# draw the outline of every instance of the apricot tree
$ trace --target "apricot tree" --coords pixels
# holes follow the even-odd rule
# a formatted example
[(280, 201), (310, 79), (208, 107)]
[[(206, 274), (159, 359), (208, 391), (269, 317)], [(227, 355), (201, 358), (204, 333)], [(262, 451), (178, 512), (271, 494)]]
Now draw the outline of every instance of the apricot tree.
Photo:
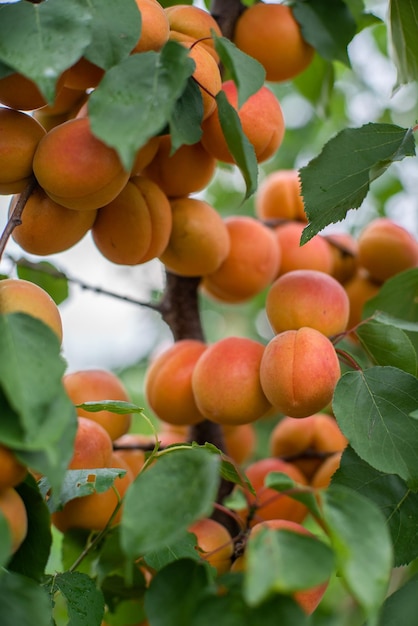
[[(351, 47), (362, 33), (396, 74), (391, 89), (416, 94), (418, 74), (418, 22), (411, 1), (395, 0), (374, 9), (363, 0), (295, 0), (288, 2), (214, 0), (203, 3), (148, 0), (39, 0), (0, 2), (0, 194), (11, 196), (6, 225), (0, 239), (0, 255), (7, 255), (11, 237), (21, 249), (22, 259), (8, 257), (9, 269), (0, 282), (0, 618), (2, 625), (67, 624), (82, 626), (232, 626), (317, 624), (388, 626), (394, 622), (415, 625), (418, 491), (418, 242), (413, 223), (397, 219), (389, 205), (404, 183), (400, 168), (415, 159), (416, 110), (408, 104), (371, 112), (365, 123), (355, 126), (349, 114), (353, 91), (367, 88), (351, 57)], [(147, 362), (142, 389), (129, 388), (115, 373), (103, 369), (69, 372), (63, 353), (59, 305), (68, 295), (68, 279), (50, 264), (26, 256), (47, 257), (75, 246), (86, 236), (108, 263), (126, 267), (158, 262), (166, 277), (160, 299), (144, 302), (171, 331), (172, 344)], [(235, 322), (212, 338), (202, 311), (229, 312)], [(294, 108), (309, 113), (305, 121), (288, 123)], [(349, 223), (355, 209), (365, 220), (357, 227)], [(147, 408), (130, 400), (141, 395)]]

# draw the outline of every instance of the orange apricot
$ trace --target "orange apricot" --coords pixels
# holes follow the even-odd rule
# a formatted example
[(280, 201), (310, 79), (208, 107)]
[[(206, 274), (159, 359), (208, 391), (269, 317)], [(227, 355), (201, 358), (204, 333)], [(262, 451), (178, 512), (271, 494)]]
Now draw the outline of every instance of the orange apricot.
[(218, 522), (209, 518), (203, 518), (193, 523), (187, 530), (196, 536), (197, 545), (196, 548), (202, 558), (215, 568), (218, 574), (222, 574), (229, 571), (234, 548), (232, 539), (230, 534), (224, 526)]
[(156, 136), (150, 138), (143, 146), (139, 148), (136, 154), (135, 158), (134, 163), (131, 170), (131, 177), (137, 176), (143, 174), (143, 170), (150, 164), (156, 155), (159, 146), (160, 140), (160, 136)]
[(0, 314), (16, 313), (18, 312), (25, 313), (39, 319), (51, 328), (57, 336), (60, 342), (62, 341), (62, 323), (60, 313), (58, 308), (54, 301), (45, 290), (34, 283), (23, 279), (8, 278), (0, 281)]
[(260, 184), (255, 195), (255, 208), (256, 214), (259, 218), (264, 220), (277, 219), (285, 219), (307, 221), (306, 215), (304, 211), (304, 205), (303, 198), (301, 194), (301, 186), (298, 171), (293, 169), (280, 169), (272, 172), (265, 177)]
[(141, 14), (141, 33), (138, 41), (132, 51), (134, 53), (149, 51), (159, 51), (167, 41), (169, 37), (169, 32), (170, 28), (167, 16), (162, 6), (155, 0), (136, 0), (137, 6)]
[(82, 56), (76, 63), (65, 71), (63, 75), (64, 86), (70, 89), (81, 91), (97, 87), (97, 86), (103, 77), (105, 72), (102, 68)]
[(333, 262), (332, 266), (331, 275), (343, 284), (355, 275), (358, 268), (358, 244), (356, 239), (348, 233), (333, 233), (325, 237), (330, 245), (333, 258)]
[[(249, 97), (243, 105), (238, 109), (238, 93), (236, 85), (231, 79), (223, 83), (222, 88), (228, 101), (237, 111), (244, 133), (254, 148), (257, 161), (263, 162), (270, 158), (278, 149), (283, 139), (285, 130), (283, 115), (280, 104), (273, 92), (267, 86), (262, 86), (256, 93)], [(207, 151), (219, 160), (228, 163), (235, 163), (234, 159), (230, 152), (221, 127), (217, 107), (212, 114), (203, 121), (202, 126), (203, 133), (201, 140)]]
[(27, 473), (27, 468), (18, 459), (14, 451), (8, 447), (0, 443), (0, 491), (10, 487), (14, 487), (24, 480)]
[(333, 260), (330, 245), (326, 239), (320, 235), (315, 235), (312, 239), (302, 246), (300, 244), (300, 239), (304, 228), (304, 224), (295, 221), (291, 221), (277, 226), (274, 230), (275, 235), (281, 249), (282, 255), (279, 273), (280, 275), (296, 269), (311, 269), (331, 274), (333, 264)]
[[(63, 384), (67, 394), (75, 406), (87, 402), (99, 402), (105, 400), (111, 400), (129, 402), (130, 399), (126, 389), (122, 382), (113, 372), (102, 369), (90, 369), (86, 370), (80, 370), (65, 374), (63, 378)], [(113, 441), (114, 440), (126, 433), (129, 429), (132, 417), (130, 413), (122, 414), (115, 414), (108, 410), (103, 410), (96, 412), (90, 412), (80, 408), (77, 408), (78, 415), (89, 419), (100, 424), (108, 433)]]
[(0, 79), (0, 103), (12, 109), (27, 111), (31, 111), (39, 108), (45, 106), (47, 102), (35, 83), (20, 73), (14, 73)]
[(23, 542), (26, 537), (28, 529), (28, 520), (26, 508), (23, 500), (17, 491), (11, 486), (0, 491), (0, 510), (9, 526), (11, 537), (11, 550), (12, 554), (16, 552)]
[(192, 375), (192, 387), (195, 400), (199, 410), (206, 418), (216, 423), (234, 425), (243, 424), (255, 421), (265, 414), (271, 407), (261, 387), (259, 374), (261, 361), (264, 351), (264, 345), (252, 339), (239, 337), (227, 337), (216, 342), (207, 348), (196, 362)]
[(199, 88), (202, 99), (203, 109), (203, 120), (207, 119), (216, 111), (217, 107), (215, 98), (222, 88), (222, 79), (218, 64), (211, 53), (207, 51), (207, 48), (199, 43), (194, 45), (183, 40), (182, 44), (189, 48), (189, 56), (195, 63), (195, 69), (192, 76)]
[(48, 105), (34, 111), (33, 116), (37, 119), (39, 114), (54, 116), (57, 116), (63, 114), (67, 114), (70, 112), (74, 112), (74, 117), (76, 112), (81, 108), (81, 106), (87, 102), (88, 96), (87, 92), (83, 89), (73, 89), (64, 85), (60, 88), (54, 101), (52, 104)]
[(114, 446), (119, 458), (122, 458), (129, 467), (134, 478), (139, 474), (146, 460), (145, 451), (140, 447), (146, 444), (154, 445), (154, 438), (144, 435), (136, 433), (127, 433), (114, 441)]
[(348, 324), (348, 329), (352, 329), (362, 321), (363, 317), (362, 311), (367, 301), (376, 296), (380, 288), (380, 284), (376, 283), (363, 268), (359, 268), (354, 276), (343, 285), (345, 289), (349, 300), (350, 305), (349, 310), (350, 310)]
[(109, 465), (113, 451), (112, 445), (112, 441), (107, 431), (98, 423), (84, 417), (78, 416), (77, 421), (77, 428), (74, 443), (73, 455), (69, 464), (68, 469), (88, 469), (103, 468)]
[(291, 459), (291, 462), (301, 470), (309, 481), (329, 457), (327, 455), (343, 451), (347, 444), (347, 439), (342, 433), (335, 419), (327, 414), (318, 413), (301, 419), (285, 416), (279, 421), (270, 434), (269, 445), (271, 455)]
[[(68, 209), (54, 202), (41, 187), (37, 187), (26, 202), (20, 224), (13, 231), (12, 236), (14, 240), (22, 249), (31, 254), (44, 256), (61, 252), (70, 248), (80, 241), (92, 227), (96, 216), (96, 211), (79, 211)], [(11, 215), (20, 197), (15, 195), (11, 200), (8, 214)]]
[(194, 42), (199, 40), (199, 45), (204, 47), (214, 58), (217, 63), (219, 59), (214, 46), (212, 31), (219, 37), (222, 35), (219, 25), (209, 12), (196, 6), (181, 4), (170, 6), (165, 9), (170, 27), (170, 39)]
[(224, 436), (225, 448), (226, 454), (232, 458), (235, 463), (242, 464), (250, 459), (256, 448), (256, 440), (257, 438), (255, 429), (252, 423), (236, 425), (224, 425), (222, 428)]
[(196, 198), (184, 197), (171, 200), (172, 218), (172, 229), (167, 246), (159, 258), (170, 272), (183, 276), (203, 276), (215, 272), (227, 257), (230, 249), (230, 239), (227, 227), (221, 216), (209, 203)]
[(156, 154), (150, 163), (145, 167), (143, 174), (152, 180), (170, 197), (176, 197), (185, 196), (201, 190), (207, 186), (215, 173), (216, 161), (204, 148), (201, 142), (189, 145), (183, 145), (171, 155), (171, 139), (169, 135), (165, 135), (160, 138)]
[(249, 464), (245, 473), (255, 491), (255, 496), (247, 490), (245, 494), (249, 507), (239, 512), (241, 518), (248, 519), (251, 528), (259, 522), (274, 519), (282, 519), (291, 520), (299, 523), (303, 521), (307, 515), (308, 511), (305, 505), (292, 498), (284, 492), (280, 492), (265, 486), (265, 477), (272, 472), (279, 472), (284, 474), (300, 485), (307, 485), (307, 480), (299, 469), (292, 464), (277, 458), (267, 457)]
[(343, 452), (341, 451), (332, 454), (324, 460), (310, 480), (310, 485), (314, 488), (326, 488), (330, 485), (332, 477), (337, 470), (340, 466), (341, 459)]
[(202, 282), (202, 286), (204, 293), (216, 299), (226, 302), (242, 302), (255, 296), (269, 285), (277, 275), (280, 264), (280, 249), (271, 230), (254, 218), (247, 216), (231, 216), (225, 219), (225, 224), (229, 234), (230, 244), (230, 249), (228, 254), (217, 270), (205, 277)]
[(260, 366), (260, 379), (263, 390), (269, 400), (281, 413), (294, 417), (306, 417), (321, 410), (331, 402), (334, 390), (341, 374), (339, 362), (334, 346), (328, 338), (318, 331), (309, 327), (303, 327), (297, 330), (289, 330), (276, 335), (266, 346)]
[(234, 30), (233, 41), (237, 47), (260, 62), (266, 70), (266, 80), (274, 82), (286, 81), (295, 77), (308, 67), (314, 56), (314, 48), (304, 40), (301, 29), (292, 12), (291, 8), (282, 4), (272, 4), (256, 3), (246, 9), (238, 19)]
[(115, 150), (102, 142), (91, 132), (88, 118), (76, 118), (68, 121), (52, 129), (40, 141), (35, 152), (33, 163), (33, 167), (36, 178), (47, 194), (56, 202), (70, 209), (85, 210), (94, 210), (111, 202), (120, 192), (128, 181), (129, 173), (124, 170), (121, 162)]
[(269, 288), (266, 299), (266, 314), (273, 329), (276, 334), (286, 330), (297, 329), (306, 326), (312, 327), (329, 337), (346, 331), (349, 315), (349, 300), (346, 292), (342, 285), (333, 277), (323, 272), (307, 269), (290, 271), (278, 277)]
[(156, 415), (162, 420), (170, 424), (179, 425), (195, 424), (203, 420), (203, 416), (199, 410), (192, 389), (192, 374), (199, 357), (208, 349), (204, 342), (191, 339), (184, 339), (176, 342), (170, 347), (157, 356), (151, 363), (147, 371), (145, 381), (145, 392), (148, 403)]
[(5, 195), (22, 192), (32, 176), (32, 163), (36, 148), (40, 140), (47, 133), (44, 129), (34, 118), (23, 112), (2, 107), (0, 111), (0, 193)]
[(373, 220), (360, 233), (358, 239), (358, 261), (360, 266), (367, 270), (372, 280), (381, 283), (401, 272), (418, 266), (418, 242), (407, 230), (390, 219), (381, 217)]

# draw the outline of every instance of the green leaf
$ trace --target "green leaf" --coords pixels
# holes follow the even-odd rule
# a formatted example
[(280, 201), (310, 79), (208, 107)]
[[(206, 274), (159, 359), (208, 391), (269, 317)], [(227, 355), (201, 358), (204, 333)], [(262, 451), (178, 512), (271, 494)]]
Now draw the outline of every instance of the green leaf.
[(200, 140), (202, 133), (201, 124), (203, 116), (203, 102), (200, 90), (196, 82), (191, 78), (189, 78), (184, 91), (175, 103), (172, 113), (169, 119), (170, 137), (171, 141), (172, 153), (176, 151), (182, 144), (192, 145)]
[(414, 327), (418, 322), (418, 267), (405, 271), (387, 280), (381, 287), (378, 294), (366, 302), (363, 313), (366, 318), (372, 315), (377, 311), (386, 313), (396, 318), (398, 327), (407, 330), (412, 330), (417, 332), (415, 328), (408, 325), (401, 325), (400, 320), (413, 323)]
[(32, 580), (21, 575), (4, 571), (0, 573), (0, 623), (5, 626), (11, 625), (28, 626), (32, 626), (35, 624), (46, 625), (51, 623), (51, 602), (45, 590)]
[(350, 63), (346, 48), (356, 33), (356, 23), (347, 5), (341, 0), (333, 0), (332, 5), (326, 0), (297, 0), (292, 6), (293, 15), (300, 24), (304, 39), (314, 47), (325, 60), (332, 61), (337, 60), (349, 66)]
[(74, 0), (70, 2), (61, 2), (61, 0), (50, 0), (37, 4), (21, 2), (0, 5), (0, 60), (32, 80), (36, 83), (48, 102), (53, 103), (57, 80), (62, 73), (79, 59), (91, 41), (91, 13), (82, 0)]
[(5, 566), (9, 560), (12, 550), (12, 540), (10, 528), (9, 523), (6, 519), (2, 511), (0, 509), (0, 568)]
[(418, 503), (418, 494), (411, 491), (400, 477), (393, 474), (387, 474), (373, 468), (358, 456), (352, 448), (348, 446), (342, 456), (339, 468), (333, 476), (332, 484), (341, 485), (354, 489), (371, 500), (379, 507), (386, 519), (391, 536), (394, 550), (394, 563), (395, 567), (407, 564), (418, 557), (418, 520), (416, 514)]
[(26, 537), (24, 541), (9, 563), (7, 568), (10, 570), (36, 580), (40, 581), (44, 573), (48, 561), (52, 543), (51, 522), (48, 509), (36, 483), (32, 475), (29, 473), (25, 481), (15, 488), (24, 501), (27, 512), (28, 520), (28, 529)]
[(396, 367), (416, 376), (417, 372), (417, 355), (413, 346), (407, 335), (400, 329), (395, 326), (389, 325), (376, 320), (371, 320), (358, 327), (356, 333), (365, 349), (377, 365), (386, 366), (386, 365)]
[(314, 537), (298, 534), (290, 530), (265, 528), (250, 537), (246, 549), (246, 573), (244, 583), (244, 597), (250, 606), (256, 606), (275, 593), (281, 593), (288, 594), (296, 591), (309, 589), (326, 581), (332, 573), (334, 559), (333, 554), (329, 547)]
[(383, 174), (391, 163), (415, 154), (415, 143), (412, 130), (389, 124), (381, 124), (369, 123), (359, 128), (345, 129), (340, 132), (325, 145), (321, 153), (300, 170), (300, 175), (306, 212), (309, 222), (302, 234), (301, 243), (305, 243), (328, 225), (343, 220), (350, 209), (358, 208), (366, 196), (371, 182)]
[(319, 496), (324, 522), (335, 554), (337, 570), (348, 589), (372, 623), (376, 616), (386, 595), (393, 563), (391, 540), (384, 517), (376, 505), (366, 498), (353, 490), (337, 485), (331, 485), (328, 489), (321, 492)]
[(104, 69), (108, 69), (115, 65), (128, 56), (139, 40), (141, 29), (141, 15), (135, 0), (127, 0), (117, 3), (112, 2), (104, 3), (100, 0), (85, 0), (84, 3), (92, 15), (91, 32), (92, 41), (85, 51), (84, 56), (93, 63)]
[(20, 278), (27, 280), (36, 284), (43, 288), (53, 299), (57, 305), (58, 305), (67, 299), (69, 295), (68, 279), (63, 273), (56, 269), (54, 265), (47, 261), (33, 262), (23, 258), (17, 261), (17, 273)]
[(148, 566), (157, 571), (174, 561), (187, 558), (201, 562), (201, 558), (198, 551), (196, 549), (196, 536), (192, 533), (186, 532), (174, 542), (159, 549), (159, 550), (147, 553), (145, 561)]
[(12, 448), (23, 463), (48, 477), (53, 490), (59, 490), (62, 481), (73, 452), (73, 445), (77, 424), (75, 409), (64, 389), (62, 379), (66, 365), (61, 355), (59, 341), (54, 332), (41, 321), (23, 313), (14, 313), (0, 316), (0, 406), (2, 417), (0, 425), (0, 441)]
[(241, 51), (228, 39), (224, 37), (219, 37), (213, 32), (215, 48), (223, 65), (229, 72), (237, 87), (238, 95), (238, 108), (240, 108), (248, 98), (259, 90), (263, 86), (265, 79), (265, 69), (257, 60)]
[(379, 626), (416, 626), (417, 606), (418, 580), (418, 574), (415, 574), (412, 578), (388, 597), (384, 603), (380, 617)]
[(144, 409), (139, 407), (135, 404), (130, 402), (125, 401), (111, 400), (104, 400), (99, 402), (91, 401), (86, 402), (81, 404), (77, 404), (76, 407), (93, 413), (99, 412), (103, 410), (106, 410), (116, 414), (120, 414), (137, 413), (142, 414)]
[[(185, 47), (174, 41), (169, 41), (160, 52), (148, 52), (132, 55), (108, 71), (89, 98), (89, 116), (93, 133), (108, 145), (116, 149), (126, 170), (131, 170), (137, 150), (141, 147), (152, 137), (159, 134), (169, 122), (178, 99), (186, 88), (187, 81), (193, 72), (195, 66)], [(113, 123), (117, 118), (118, 124)]]
[(392, 57), (398, 71), (397, 81), (398, 85), (404, 84), (418, 80), (418, 16), (414, 0), (391, 0), (389, 4), (390, 9), (389, 20), (389, 30), (390, 46)]
[(100, 626), (104, 612), (104, 600), (102, 592), (96, 586), (94, 580), (85, 574), (76, 572), (65, 572), (54, 577), (54, 583), (55, 589), (60, 591), (66, 601), (69, 618), (68, 626)]
[(381, 367), (377, 366), (364, 371), (348, 372), (341, 377), (336, 387), (333, 403), (333, 411), (341, 429), (358, 455), (373, 467), (384, 472), (398, 475), (414, 490), (418, 490), (418, 469), (416, 461), (416, 451), (418, 447), (418, 424), (409, 414), (417, 408), (418, 390), (418, 378), (393, 367)]
[(302, 503), (307, 507), (314, 517), (320, 516), (315, 493), (305, 486), (296, 482), (287, 475), (280, 472), (270, 472), (265, 479), (265, 486), (280, 492), (288, 492), (285, 494)]
[(252, 195), (255, 191), (257, 187), (258, 173), (258, 165), (253, 147), (242, 130), (242, 126), (237, 112), (227, 99), (225, 93), (221, 90), (216, 97), (218, 114), (221, 127), (230, 152), (234, 159), (242, 174), (246, 184), (246, 198)]
[(125, 553), (135, 557), (161, 548), (177, 540), (193, 521), (211, 514), (219, 482), (219, 457), (203, 449), (196, 448), (182, 449), (173, 448), (158, 458), (154, 464), (145, 471), (139, 474), (126, 493), (121, 524), (121, 544)]

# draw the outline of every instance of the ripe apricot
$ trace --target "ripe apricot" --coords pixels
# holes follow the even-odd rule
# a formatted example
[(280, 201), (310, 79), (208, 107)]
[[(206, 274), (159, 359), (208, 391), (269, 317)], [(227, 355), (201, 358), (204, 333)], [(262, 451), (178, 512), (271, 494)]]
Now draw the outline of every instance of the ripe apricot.
[(230, 239), (227, 227), (220, 215), (209, 203), (196, 198), (184, 197), (171, 200), (172, 218), (172, 229), (167, 246), (159, 258), (170, 272), (184, 276), (203, 276), (215, 272), (227, 257), (230, 249)]
[(82, 56), (76, 63), (64, 72), (63, 77), (64, 86), (70, 89), (82, 91), (94, 88), (98, 85), (104, 75), (105, 71), (100, 67)]
[(349, 300), (346, 292), (341, 284), (333, 277), (323, 272), (307, 269), (287, 272), (275, 280), (269, 288), (266, 299), (266, 314), (275, 333), (307, 326), (314, 328), (329, 337), (344, 332), (347, 326), (349, 314)]
[(77, 118), (66, 122), (54, 128), (45, 135), (38, 144), (34, 157), (33, 164), (34, 173), (39, 183), (54, 201), (70, 209), (85, 210), (94, 210), (111, 202), (120, 192), (128, 181), (129, 173), (125, 171), (115, 150), (105, 144), (92, 134), (88, 118)]
[(129, 467), (134, 478), (138, 475), (145, 462), (145, 451), (140, 448), (147, 443), (154, 444), (154, 439), (146, 435), (135, 433), (127, 433), (114, 441), (114, 446), (118, 455)]
[[(238, 109), (238, 93), (236, 85), (231, 79), (223, 83), (222, 88), (228, 101), (237, 111), (244, 133), (254, 148), (257, 161), (263, 162), (270, 158), (278, 149), (283, 139), (285, 130), (283, 115), (280, 104), (275, 95), (264, 85), (254, 94)], [(212, 114), (202, 122), (202, 128), (203, 133), (201, 140), (207, 151), (219, 160), (228, 163), (235, 162), (230, 152), (223, 133), (216, 107)]]
[(24, 480), (27, 473), (27, 467), (21, 463), (12, 449), (0, 443), (0, 491), (10, 487), (14, 487)]
[(169, 37), (169, 32), (170, 28), (167, 16), (161, 5), (155, 0), (136, 0), (137, 6), (141, 14), (141, 33), (138, 41), (132, 51), (134, 53), (149, 51), (159, 51), (167, 41)]
[(74, 89), (63, 85), (60, 89), (54, 101), (51, 105), (47, 105), (33, 112), (33, 116), (37, 118), (39, 114), (54, 116), (58, 116), (62, 114), (66, 114), (73, 112), (75, 117), (76, 112), (87, 102), (88, 96), (87, 92), (83, 89)]
[[(99, 402), (105, 400), (111, 400), (129, 402), (130, 399), (126, 389), (122, 382), (113, 372), (102, 369), (90, 369), (86, 370), (80, 370), (65, 374), (63, 378), (63, 385), (70, 399), (75, 406), (86, 402)], [(107, 410), (103, 410), (96, 412), (90, 412), (77, 407), (77, 412), (79, 416), (87, 418), (100, 424), (109, 434), (112, 440), (114, 440), (126, 433), (129, 429), (132, 417), (130, 413), (122, 414), (116, 414)]]
[(282, 4), (272, 4), (256, 3), (246, 9), (238, 19), (234, 30), (233, 41), (237, 47), (260, 62), (266, 70), (266, 80), (274, 82), (286, 81), (292, 79), (308, 67), (314, 56), (314, 48), (304, 40), (300, 27), (293, 15), (291, 8)]
[(226, 454), (232, 458), (235, 463), (242, 464), (250, 459), (255, 451), (257, 438), (255, 429), (252, 423), (236, 425), (224, 425), (222, 428), (224, 436)]
[(216, 569), (218, 574), (222, 574), (229, 571), (234, 548), (232, 539), (230, 534), (224, 526), (218, 522), (209, 518), (203, 518), (193, 523), (187, 530), (195, 535), (197, 543), (196, 549), (204, 560), (205, 560)]
[(156, 136), (150, 138), (142, 147), (138, 149), (133, 166), (132, 165), (131, 175), (132, 177), (137, 176), (143, 174), (143, 170), (151, 163), (155, 156), (157, 152), (159, 145), (160, 140), (160, 136)]
[(362, 311), (367, 301), (377, 295), (381, 286), (370, 278), (369, 274), (364, 269), (360, 267), (354, 276), (343, 285), (345, 289), (349, 300), (350, 305), (349, 310), (350, 310), (348, 324), (348, 329), (351, 329), (361, 322), (363, 318)]
[(276, 227), (273, 231), (282, 253), (279, 274), (284, 274), (290, 271), (298, 269), (311, 269), (331, 274), (333, 265), (333, 259), (329, 243), (325, 238), (320, 235), (315, 235), (312, 239), (302, 246), (300, 244), (300, 239), (304, 228), (304, 224), (295, 221), (291, 221)]
[(18, 312), (25, 313), (39, 319), (51, 328), (57, 336), (60, 342), (62, 341), (62, 323), (60, 313), (56, 304), (46, 291), (34, 283), (23, 279), (8, 278), (0, 281), (0, 314), (16, 313)]
[(145, 392), (148, 403), (156, 415), (165, 422), (176, 425), (194, 424), (202, 421), (204, 417), (199, 410), (192, 391), (192, 373), (199, 358), (207, 348), (204, 342), (191, 339), (184, 339), (176, 342), (152, 361), (147, 371), (145, 381)]
[(368, 224), (360, 233), (358, 239), (358, 261), (360, 266), (366, 269), (373, 281), (381, 283), (401, 272), (418, 266), (418, 241), (404, 228), (388, 218), (377, 218)]
[(342, 284), (346, 283), (348, 280), (354, 276), (358, 268), (358, 246), (357, 241), (353, 236), (348, 233), (339, 232), (324, 236), (330, 245), (333, 261), (331, 275)]
[(255, 195), (255, 208), (256, 214), (259, 218), (264, 220), (277, 219), (285, 219), (307, 221), (306, 215), (304, 211), (304, 205), (303, 198), (301, 194), (301, 186), (298, 171), (293, 169), (281, 169), (269, 173), (262, 181), (259, 186)]
[[(297, 591), (292, 594), (297, 603), (299, 604), (306, 614), (310, 615), (318, 606), (328, 586), (328, 581), (325, 582), (306, 590)], [(309, 531), (309, 530), (300, 524), (291, 520), (277, 519), (257, 523), (251, 530), (250, 537), (255, 536), (263, 528), (269, 528), (279, 530), (281, 529), (312, 537), (315, 535)]]
[(343, 452), (336, 452), (324, 460), (311, 479), (310, 483), (313, 488), (326, 488), (330, 485), (332, 477), (337, 470), (340, 466), (341, 459)]
[(165, 135), (160, 138), (156, 154), (150, 163), (145, 167), (143, 174), (152, 180), (170, 197), (182, 197), (201, 190), (208, 185), (214, 174), (216, 165), (215, 159), (205, 150), (201, 142), (189, 145), (183, 145), (171, 156), (171, 139), (169, 135)]
[(228, 254), (217, 270), (205, 277), (202, 282), (203, 291), (210, 296), (225, 302), (242, 302), (255, 296), (272, 283), (278, 272), (281, 258), (280, 249), (271, 230), (254, 218), (246, 216), (231, 216), (225, 219), (225, 224), (229, 234), (230, 244), (230, 249)]
[(170, 38), (179, 41), (190, 41), (190, 44), (199, 40), (199, 45), (204, 47), (214, 58), (216, 62), (220, 61), (215, 49), (212, 33), (213, 30), (218, 37), (223, 36), (218, 24), (209, 12), (196, 6), (181, 4), (170, 6), (165, 9), (170, 27)]
[(207, 48), (199, 43), (193, 44), (186, 41), (179, 42), (189, 48), (189, 56), (195, 63), (195, 69), (192, 76), (196, 83), (199, 87), (203, 105), (203, 120), (207, 119), (215, 112), (217, 107), (215, 98), (222, 88), (222, 80), (218, 64), (211, 53), (207, 49)]
[[(62, 509), (52, 514), (51, 518), (54, 525), (59, 530), (64, 533), (71, 529), (76, 528), (98, 531), (103, 530), (107, 525), (115, 510), (118, 503), (123, 497), (126, 491), (133, 480), (133, 475), (127, 464), (114, 452), (111, 457), (108, 467), (124, 469), (127, 473), (122, 477), (115, 478), (114, 486), (101, 493), (96, 492), (89, 495), (73, 499), (67, 502)], [(120, 521), (122, 513), (122, 506), (112, 520), (112, 526), (116, 524)], [(118, 491), (118, 495), (114, 492)]]
[(333, 345), (330, 340), (317, 330), (309, 327), (303, 327), (297, 330), (289, 330), (276, 335), (266, 346), (260, 366), (260, 378), (263, 391), (269, 400), (281, 413), (294, 417), (306, 417), (323, 409), (332, 399), (333, 393), (341, 373), (338, 358)]
[(74, 444), (73, 455), (69, 464), (68, 469), (86, 469), (103, 468), (109, 465), (113, 451), (112, 445), (112, 441), (108, 433), (99, 423), (84, 417), (78, 416), (77, 421), (77, 429)]
[(228, 424), (235, 425), (248, 423), (257, 420), (269, 410), (270, 404), (261, 388), (259, 374), (261, 360), (264, 352), (264, 345), (252, 339), (239, 337), (227, 337), (216, 342), (207, 348), (202, 354), (195, 365), (192, 375), (192, 388), (196, 403), (200, 411), (207, 419), (223, 425)]
[(39, 108), (45, 106), (47, 102), (35, 83), (20, 73), (14, 73), (0, 79), (0, 103), (12, 109), (27, 111), (31, 111)]
[(39, 142), (46, 133), (42, 126), (32, 117), (20, 111), (2, 107), (0, 111), (0, 194), (12, 194), (22, 192), (32, 175), (32, 164), (34, 153)]
[(347, 446), (347, 440), (341, 431), (336, 421), (332, 416), (322, 413), (318, 413), (301, 419), (285, 416), (279, 421), (270, 434), (269, 445), (271, 455), (288, 459), (301, 470), (309, 481), (312, 477), (326, 461), (329, 455), (342, 451)]
[(12, 554), (16, 552), (23, 542), (26, 537), (28, 529), (28, 521), (26, 508), (23, 500), (17, 491), (11, 486), (0, 491), (0, 510), (9, 526), (11, 537), (11, 550)]
[(248, 491), (245, 492), (248, 506), (245, 510), (240, 511), (240, 515), (243, 519), (247, 519), (251, 510), (250, 526), (252, 527), (259, 522), (274, 519), (283, 519), (290, 520), (301, 523), (304, 520), (308, 512), (306, 506), (282, 492), (279, 492), (271, 488), (265, 487), (265, 477), (272, 472), (279, 472), (285, 474), (298, 484), (307, 485), (307, 480), (297, 467), (278, 458), (267, 457), (252, 463), (246, 468), (246, 475), (255, 491), (255, 496)]
[[(44, 256), (61, 252), (70, 248), (80, 241), (92, 227), (96, 216), (96, 211), (79, 211), (68, 209), (54, 202), (41, 187), (37, 187), (26, 202), (20, 224), (13, 231), (12, 236), (22, 249), (31, 254)], [(9, 214), (10, 216), (20, 197), (15, 195), (10, 202)]]

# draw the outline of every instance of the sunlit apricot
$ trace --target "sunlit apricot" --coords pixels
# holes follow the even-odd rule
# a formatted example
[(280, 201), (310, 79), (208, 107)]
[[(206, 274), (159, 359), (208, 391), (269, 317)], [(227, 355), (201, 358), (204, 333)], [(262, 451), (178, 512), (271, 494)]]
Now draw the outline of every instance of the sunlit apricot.
[[(97, 402), (109, 400), (129, 402), (130, 399), (126, 389), (122, 382), (113, 372), (102, 369), (84, 369), (65, 374), (63, 381), (64, 387), (70, 399), (74, 405), (82, 404), (88, 402)], [(114, 440), (126, 433), (129, 429), (132, 417), (130, 413), (120, 414), (113, 413), (108, 410), (103, 410), (96, 412), (90, 412), (84, 409), (77, 408), (78, 415), (89, 419), (99, 423), (109, 434), (112, 440)]]
[(203, 518), (193, 523), (187, 530), (195, 535), (197, 543), (196, 549), (204, 560), (208, 562), (216, 569), (218, 574), (222, 574), (226, 572), (230, 569), (234, 546), (231, 536), (227, 529), (220, 523), (209, 518)]
[(84, 417), (79, 416), (77, 419), (77, 429), (74, 442), (73, 454), (68, 467), (70, 469), (88, 469), (103, 468), (109, 465), (113, 451), (112, 446), (112, 441), (108, 433), (99, 423)]
[(261, 182), (255, 195), (255, 210), (258, 217), (264, 220), (281, 219), (299, 220), (305, 222), (307, 221), (306, 215), (304, 211), (304, 205), (298, 171), (293, 169), (281, 169), (269, 173)]
[(266, 70), (266, 79), (270, 81), (279, 82), (292, 79), (308, 67), (314, 57), (314, 48), (304, 40), (301, 29), (292, 12), (291, 7), (280, 4), (272, 4), (256, 3), (246, 9), (238, 19), (234, 31), (233, 40), (237, 47), (260, 62)]
[(0, 491), (10, 487), (14, 487), (24, 480), (27, 473), (27, 467), (19, 461), (14, 451), (8, 447), (0, 443)]
[(211, 14), (202, 8), (195, 6), (182, 4), (172, 6), (168, 6), (165, 10), (170, 26), (170, 39), (194, 42), (199, 40), (199, 45), (203, 46), (214, 58), (217, 63), (219, 59), (214, 46), (212, 31), (218, 36), (223, 36), (218, 24)]
[(280, 275), (296, 269), (311, 269), (331, 274), (332, 271), (333, 261), (330, 245), (326, 239), (320, 235), (316, 235), (304, 245), (300, 245), (300, 239), (305, 225), (299, 222), (291, 221), (276, 227), (273, 231), (281, 250), (281, 262), (279, 272)]
[[(41, 187), (37, 187), (26, 202), (20, 224), (13, 231), (12, 236), (22, 249), (31, 254), (44, 256), (61, 252), (70, 248), (80, 241), (92, 227), (96, 216), (96, 211), (79, 211), (68, 209), (54, 202)], [(14, 196), (11, 201), (9, 209), (10, 216), (18, 201), (20, 196)]]
[(60, 342), (62, 341), (62, 323), (60, 313), (56, 304), (46, 291), (34, 283), (23, 279), (8, 278), (0, 281), (0, 314), (16, 313), (20, 312), (25, 313), (39, 319), (51, 328), (57, 336)]
[(141, 14), (141, 33), (138, 41), (132, 51), (133, 53), (151, 51), (159, 51), (168, 40), (170, 27), (166, 13), (160, 4), (154, 0), (136, 0), (137, 6)]
[(12, 554), (16, 552), (26, 537), (28, 529), (28, 522), (27, 511), (23, 500), (17, 491), (11, 486), (0, 491), (0, 510), (9, 526), (11, 538), (11, 550)]

